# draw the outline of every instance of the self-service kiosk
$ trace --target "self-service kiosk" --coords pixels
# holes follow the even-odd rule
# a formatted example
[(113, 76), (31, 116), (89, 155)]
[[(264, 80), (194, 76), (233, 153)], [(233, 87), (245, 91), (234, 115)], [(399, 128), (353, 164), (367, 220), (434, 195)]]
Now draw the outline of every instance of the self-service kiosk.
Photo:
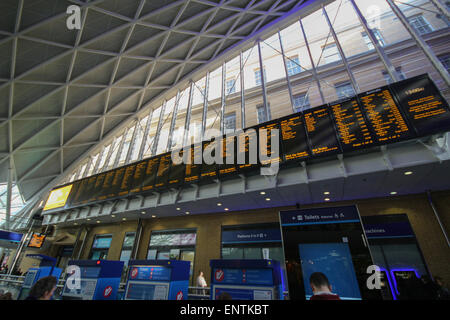
[(74, 265), (80, 267), (80, 286), (73, 285), (77, 282), (67, 279), (73, 274), (67, 274), (65, 284), (62, 295), (62, 300), (116, 300), (118, 288), (119, 288), (124, 262), (120, 261), (96, 260), (76, 260), (72, 261), (69, 261), (68, 266)]
[(62, 272), (61, 268), (55, 268), (56, 260), (57, 259), (40, 254), (29, 254), (25, 256), (27, 257), (40, 260), (39, 267), (29, 269), (26, 275), (21, 289), (17, 300), (24, 300), (28, 296), (31, 289), (34, 284), (40, 279), (47, 276), (54, 276), (58, 281)]
[(186, 300), (188, 296), (190, 261), (166, 260), (129, 260), (129, 271), (124, 299), (127, 300)]
[(225, 259), (223, 260), (210, 260), (211, 274), (211, 300), (216, 300), (223, 299), (224, 295), (228, 294), (232, 300), (283, 300), (282, 279), (282, 274), (279, 262), (274, 260), (232, 260)]

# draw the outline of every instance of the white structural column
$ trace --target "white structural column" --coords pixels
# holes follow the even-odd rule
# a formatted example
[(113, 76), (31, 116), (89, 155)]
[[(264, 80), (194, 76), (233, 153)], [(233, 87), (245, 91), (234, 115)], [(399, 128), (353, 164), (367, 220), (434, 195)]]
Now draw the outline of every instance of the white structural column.
[(281, 53), (283, 59), (283, 63), (285, 71), (287, 84), (289, 96), (290, 98), (292, 111), (295, 113), (296, 111), (294, 105), (294, 101), (292, 92), (292, 88), (290, 82), (290, 78), (289, 74), (286, 60), (287, 58), (285, 54), (283, 45), (281, 37), (280, 31), (277, 32), (280, 45)]
[(359, 8), (355, 2), (355, 0), (349, 0), (353, 7), (365, 31), (373, 45), (375, 49), (386, 69), (389, 75), (393, 82), (399, 81), (400, 80), (394, 67), (377, 38), (372, 30), (368, 25), (366, 18), (364, 17)]
[(166, 103), (167, 102), (165, 99), (161, 107), (160, 116), (159, 118), (157, 130), (155, 135), (154, 140), (151, 151), (151, 155), (153, 156), (156, 155), (157, 148), (159, 140), (160, 133), (163, 123), (163, 119), (165, 111)]
[(241, 50), (239, 55), (240, 57), (240, 78), (241, 98), (241, 129), (244, 129), (245, 127), (245, 95), (244, 88), (245, 90), (244, 81), (244, 71), (243, 58), (243, 54)]
[(138, 160), (141, 160), (143, 157), (145, 151), (145, 147), (148, 139), (148, 135), (150, 128), (154, 110), (152, 109), (150, 109), (144, 131), (139, 153), (138, 156)]
[(329, 18), (326, 10), (324, 6), (322, 6), (322, 11), (325, 18), (330, 29), (332, 35), (337, 47), (349, 77), (355, 93), (359, 93), (359, 87), (350, 68), (349, 64), (341, 45), (333, 26)]
[(135, 120), (135, 124), (131, 127), (134, 127), (133, 135), (132, 135), (129, 146), (127, 152), (126, 158), (125, 160), (125, 164), (128, 164), (130, 160), (132, 153), (134, 145), (136, 142), (137, 133), (139, 129), (140, 123), (139, 118), (136, 118)]
[(226, 83), (225, 85), (226, 79), (226, 65), (224, 61), (222, 64), (222, 70), (221, 97), (221, 101), (220, 120), (220, 132), (223, 136), (224, 132), (225, 128), (224, 129), (225, 113), (225, 91)]
[(7, 186), (7, 190), (6, 209), (5, 222), (4, 226), (6, 230), (10, 229), (11, 210), (12, 198), (12, 191), (13, 171), (14, 173), (13, 165), (12, 156), (9, 161), (8, 178)]
[(188, 140), (190, 124), (192, 108), (193, 98), (194, 84), (191, 80), (190, 85), (189, 92), (188, 105), (186, 111), (186, 115), (183, 135), (182, 144), (181, 148), (188, 144)]
[(206, 128), (207, 115), (208, 105), (208, 100), (209, 82), (210, 72), (208, 71), (206, 75), (205, 82), (205, 87), (203, 95), (204, 100), (203, 103), (203, 111), (202, 120), (201, 141), (204, 139)]
[(260, 71), (262, 89), (263, 101), (264, 106), (266, 114), (266, 121), (267, 121), (271, 120), (271, 116), (269, 106), (267, 99), (266, 85), (266, 81), (264, 71), (264, 66), (262, 58), (261, 48), (260, 44), (260, 40), (258, 40), (257, 43), (259, 59)]
[(171, 123), (169, 131), (166, 149), (166, 151), (168, 151), (172, 150), (173, 140), (173, 136), (176, 123), (176, 121), (178, 113), (179, 104), (182, 95), (180, 90), (178, 90), (175, 100), (175, 104), (173, 108), (172, 115)]
[(404, 14), (392, 0), (386, 0), (396, 16), (412, 36), (418, 46), (428, 58), (432, 64), (448, 86), (450, 86), (450, 77), (446, 69), (440, 61), (435, 54), (417, 31), (409, 24), (408, 20)]
[(326, 103), (319, 78), (316, 67), (314, 61), (309, 44), (309, 42), (304, 29), (303, 24), (301, 19), (299, 19), (300, 26), (308, 53), (310, 59), (312, 72), (314, 78), (315, 78), (321, 98), (322, 104)]

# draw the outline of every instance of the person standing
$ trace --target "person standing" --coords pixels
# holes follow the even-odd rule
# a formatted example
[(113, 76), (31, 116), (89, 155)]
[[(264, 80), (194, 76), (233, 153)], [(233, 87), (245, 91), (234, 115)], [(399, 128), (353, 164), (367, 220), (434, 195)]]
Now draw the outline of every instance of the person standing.
[[(207, 287), (207, 284), (202, 271), (199, 271), (199, 274), (197, 278), (197, 287), (201, 287), (203, 288)], [(203, 289), (204, 290), (200, 290), (200, 294), (206, 295), (206, 291)]]
[(313, 272), (310, 277), (310, 285), (313, 292), (313, 296), (309, 300), (340, 300), (339, 295), (332, 293), (332, 287), (327, 277), (323, 273), (319, 272)]
[(57, 281), (56, 277), (52, 276), (48, 276), (40, 279), (33, 285), (30, 291), (29, 296), (24, 300), (49, 300), (51, 299), (56, 288), (57, 282)]

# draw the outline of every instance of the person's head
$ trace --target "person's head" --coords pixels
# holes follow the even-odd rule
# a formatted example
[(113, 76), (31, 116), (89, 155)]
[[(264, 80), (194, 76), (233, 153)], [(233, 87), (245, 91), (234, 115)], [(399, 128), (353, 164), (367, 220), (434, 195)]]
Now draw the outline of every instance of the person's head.
[(217, 298), (217, 300), (232, 300), (232, 298), (230, 294), (226, 292), (222, 292)]
[(199, 271), (199, 276), (202, 276), (203, 278), (203, 271)]
[(30, 291), (29, 295), (37, 299), (42, 300), (50, 300), (56, 288), (57, 280), (54, 276), (48, 276), (40, 279), (34, 284)]
[(331, 292), (332, 288), (327, 277), (323, 273), (319, 272), (316, 272), (311, 274), (310, 279), (310, 285), (312, 289), (313, 293), (326, 291), (324, 292)]

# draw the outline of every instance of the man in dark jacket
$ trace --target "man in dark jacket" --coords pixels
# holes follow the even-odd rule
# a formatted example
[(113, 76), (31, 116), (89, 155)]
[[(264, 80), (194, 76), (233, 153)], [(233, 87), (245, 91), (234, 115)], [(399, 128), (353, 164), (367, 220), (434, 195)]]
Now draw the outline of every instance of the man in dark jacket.
[(313, 296), (309, 300), (340, 300), (340, 297), (336, 294), (332, 293), (332, 287), (329, 282), (328, 278), (322, 272), (316, 272), (310, 275), (310, 285), (313, 292)]

